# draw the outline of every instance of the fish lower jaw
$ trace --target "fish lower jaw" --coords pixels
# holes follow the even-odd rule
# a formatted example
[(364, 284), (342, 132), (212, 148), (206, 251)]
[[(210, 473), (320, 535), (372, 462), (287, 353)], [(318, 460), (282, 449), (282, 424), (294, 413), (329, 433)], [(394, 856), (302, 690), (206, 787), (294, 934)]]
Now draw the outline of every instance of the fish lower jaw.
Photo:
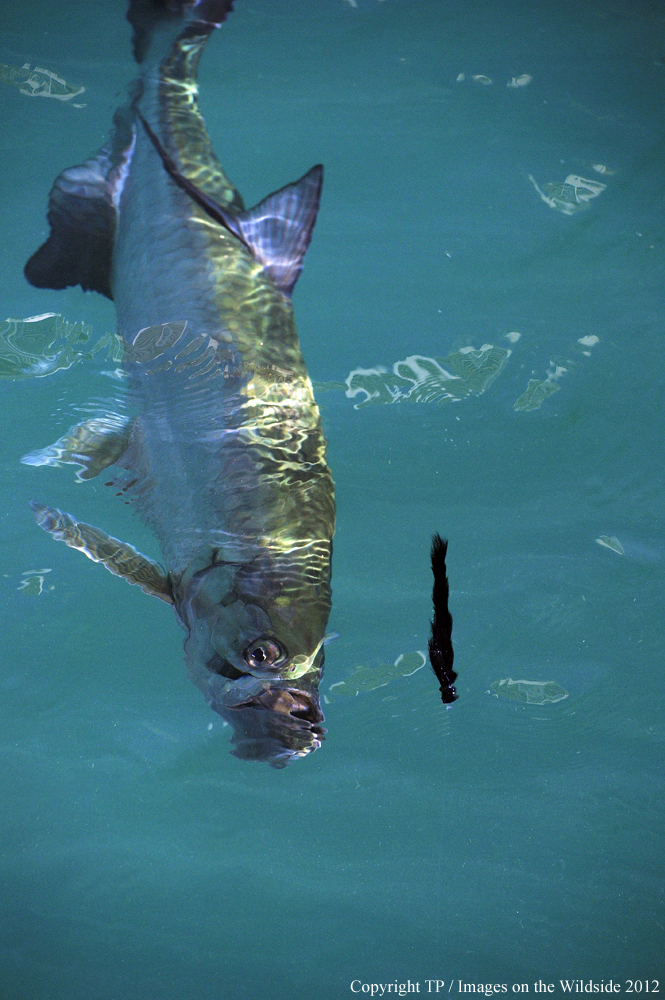
[(255, 678), (251, 675), (244, 675), (239, 680), (226, 682), (221, 690), (214, 691), (213, 704), (225, 709), (238, 710), (253, 708), (259, 711), (268, 711), (287, 720), (292, 719), (301, 728), (311, 728), (316, 734), (326, 732), (318, 725), (325, 720), (317, 699), (307, 692), (296, 687), (275, 686), (268, 680)]
[(310, 694), (297, 688), (267, 687), (263, 694), (254, 700), (255, 707), (261, 707), (285, 716), (290, 716), (314, 727), (323, 721), (324, 717), (317, 703)]

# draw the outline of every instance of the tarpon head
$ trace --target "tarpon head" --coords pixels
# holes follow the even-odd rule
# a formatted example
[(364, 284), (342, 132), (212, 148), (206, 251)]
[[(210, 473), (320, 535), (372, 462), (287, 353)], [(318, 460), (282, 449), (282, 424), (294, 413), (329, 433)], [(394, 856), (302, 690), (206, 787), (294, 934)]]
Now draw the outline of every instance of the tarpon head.
[(246, 759), (264, 760), (278, 767), (319, 747), (325, 731), (318, 690), (324, 662), (325, 630), (330, 609), (330, 590), (327, 582), (318, 585), (298, 579), (294, 570), (290, 575), (270, 558), (258, 556), (248, 563), (214, 563), (189, 575), (177, 589), (176, 610), (188, 633), (184, 648), (189, 671), (211, 706), (234, 727), (233, 754)]

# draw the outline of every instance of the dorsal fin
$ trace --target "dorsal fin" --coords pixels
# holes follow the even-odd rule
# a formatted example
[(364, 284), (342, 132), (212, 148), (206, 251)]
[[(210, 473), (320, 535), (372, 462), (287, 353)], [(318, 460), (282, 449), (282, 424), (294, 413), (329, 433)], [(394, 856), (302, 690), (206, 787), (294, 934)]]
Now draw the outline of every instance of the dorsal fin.
[(112, 299), (110, 283), (111, 262), (117, 224), (118, 204), (133, 149), (134, 131), (126, 109), (119, 109), (115, 116), (111, 140), (94, 156), (81, 165), (68, 168), (57, 177), (50, 194), (48, 216), (51, 232), (47, 240), (28, 261), (23, 270), (27, 279), (34, 287), (60, 289), (79, 284), (85, 290), (94, 290)]

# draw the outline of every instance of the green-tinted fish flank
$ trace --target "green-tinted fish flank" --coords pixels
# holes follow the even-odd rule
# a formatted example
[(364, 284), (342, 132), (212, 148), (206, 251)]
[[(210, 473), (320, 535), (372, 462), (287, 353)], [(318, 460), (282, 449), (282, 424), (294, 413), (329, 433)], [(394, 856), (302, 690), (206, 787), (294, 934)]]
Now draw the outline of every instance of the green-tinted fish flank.
[[(159, 539), (165, 565), (163, 581), (154, 582), (154, 563), (143, 574), (126, 542), (113, 563), (113, 538), (52, 508), (34, 505), (41, 525), (56, 537), (165, 600), (170, 598), (187, 633), (186, 656), (190, 671), (213, 707), (235, 722), (237, 754), (282, 763), (320, 745), (322, 716), (318, 701), (325, 629), (330, 609), (330, 565), (334, 517), (334, 493), (319, 413), (296, 333), (291, 296), (316, 217), (321, 181), (319, 166), (249, 211), (217, 161), (197, 105), (196, 71), (204, 44), (231, 7), (229, 0), (204, 0), (165, 5), (132, 0), (129, 14), (143, 68), (131, 105), (117, 113), (113, 140), (93, 159), (60, 175), (51, 194), (51, 237), (26, 266), (28, 279), (44, 288), (78, 283), (114, 298), (132, 419), (125, 428), (74, 427), (52, 447), (28, 457), (30, 464), (79, 463), (86, 479), (114, 463), (122, 469), (111, 480), (133, 503)], [(72, 232), (72, 215), (81, 221)]]
[(224, 173), (209, 140), (203, 119), (198, 108), (198, 87), (196, 81), (199, 63), (208, 35), (202, 34), (187, 40), (183, 39), (176, 44), (161, 65), (159, 75), (159, 102), (169, 129), (167, 141), (167, 150), (173, 157), (183, 176), (225, 208), (239, 212), (243, 211), (245, 207), (242, 197)]

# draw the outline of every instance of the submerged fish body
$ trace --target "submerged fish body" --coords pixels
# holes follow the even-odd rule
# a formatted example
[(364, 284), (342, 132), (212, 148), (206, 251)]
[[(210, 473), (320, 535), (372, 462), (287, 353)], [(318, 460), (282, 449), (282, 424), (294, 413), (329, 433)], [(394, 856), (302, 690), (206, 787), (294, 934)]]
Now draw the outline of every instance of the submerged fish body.
[[(84, 165), (64, 172), (53, 187), (50, 209), (51, 237), (25, 267), (28, 279), (43, 288), (78, 284), (110, 296), (115, 304), (129, 388), (131, 423), (117, 438), (117, 455), (105, 437), (103, 462), (83, 455), (83, 464), (96, 470), (113, 462), (123, 470), (115, 480), (158, 537), (165, 565), (164, 582), (151, 591), (173, 604), (187, 635), (185, 650), (189, 671), (213, 708), (234, 725), (234, 754), (280, 765), (317, 747), (323, 734), (318, 685), (323, 665), (325, 629), (330, 609), (330, 566), (334, 517), (334, 492), (318, 410), (296, 334), (291, 296), (316, 217), (322, 168), (318, 167), (249, 211), (217, 162), (196, 103), (196, 69), (205, 41), (232, 8), (230, 0), (195, 0), (146, 4), (132, 0), (128, 14), (142, 71), (131, 106), (117, 112), (112, 142)], [(133, 549), (58, 511), (34, 504), (38, 521), (48, 532), (146, 589), (146, 573), (138, 573)], [(92, 442), (95, 434), (79, 432), (72, 439)]]

